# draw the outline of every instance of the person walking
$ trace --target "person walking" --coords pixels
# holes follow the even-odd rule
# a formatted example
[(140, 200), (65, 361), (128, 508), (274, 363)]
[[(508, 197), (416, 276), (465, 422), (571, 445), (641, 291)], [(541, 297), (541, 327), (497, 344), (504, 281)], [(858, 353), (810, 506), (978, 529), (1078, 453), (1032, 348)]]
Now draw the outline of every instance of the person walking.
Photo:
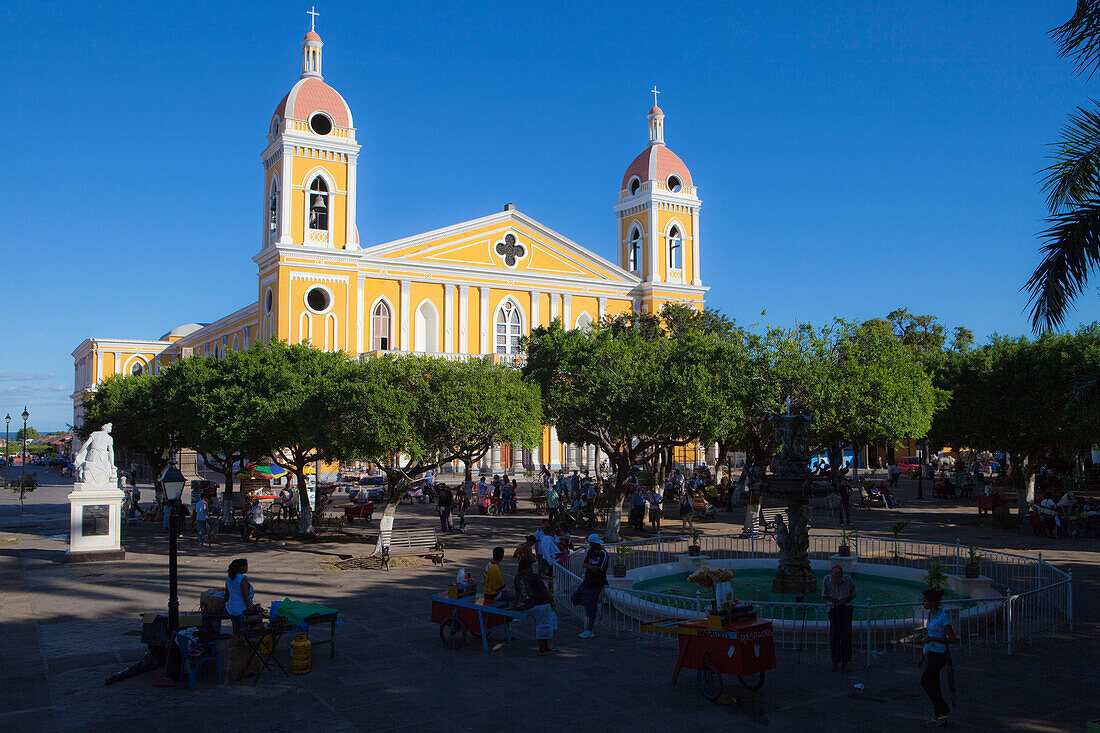
[(598, 534), (593, 533), (587, 538), (588, 550), (583, 561), (584, 575), (581, 583), (570, 599), (574, 605), (583, 605), (586, 613), (586, 629), (579, 634), (579, 638), (590, 639), (595, 637), (594, 628), (598, 613), (601, 592), (607, 584), (606, 574), (609, 564), (609, 556)]
[(851, 604), (856, 595), (854, 581), (844, 573), (841, 565), (832, 565), (829, 578), (823, 582), (822, 595), (828, 607), (829, 639), (833, 673), (842, 667), (844, 671), (851, 671), (850, 666), (852, 651), (852, 630), (853, 608)]
[(449, 533), (453, 532), (453, 526), (451, 516), (452, 509), (454, 501), (452, 491), (444, 484), (440, 484), (437, 494), (437, 505), (441, 526), (441, 531), (445, 533)]
[(845, 474), (848, 469), (844, 468), (838, 478), (836, 491), (839, 499), (839, 522), (840, 526), (851, 526), (850, 486), (849, 482)]
[(950, 709), (942, 693), (940, 673), (947, 664), (947, 645), (956, 639), (948, 614), (940, 607), (944, 593), (942, 589), (925, 589), (922, 594), (922, 605), (928, 612), (924, 650), (925, 667), (921, 679), (921, 685), (933, 705), (933, 718), (928, 721), (929, 725), (945, 726), (948, 721)]
[(682, 523), (682, 531), (687, 532), (694, 528), (693, 521), (693, 503), (691, 490), (685, 487), (681, 495), (679, 506), (679, 517)]
[(631, 497), (631, 506), (629, 518), (629, 522), (632, 527), (641, 534), (644, 530), (644, 515), (646, 503), (646, 496), (642, 487), (636, 487)]
[(470, 495), (464, 490), (459, 490), (453, 499), (452, 506), (452, 510), (458, 517), (458, 522), (457, 532), (466, 532), (466, 513), (471, 503)]
[(652, 486), (648, 495), (649, 513), (649, 520), (651, 525), (655, 532), (660, 533), (662, 516), (663, 512), (661, 506), (663, 499), (656, 486)]
[(552, 486), (548, 491), (546, 495), (547, 507), (548, 507), (549, 519), (551, 526), (557, 526), (559, 519), (560, 497), (557, 488)]
[(195, 526), (200, 544), (204, 544), (208, 542), (209, 536), (208, 529), (207, 502), (205, 498), (200, 497), (193, 507), (195, 514)]
[(895, 461), (890, 464), (888, 469), (889, 479), (889, 488), (897, 488), (900, 475), (900, 469)]

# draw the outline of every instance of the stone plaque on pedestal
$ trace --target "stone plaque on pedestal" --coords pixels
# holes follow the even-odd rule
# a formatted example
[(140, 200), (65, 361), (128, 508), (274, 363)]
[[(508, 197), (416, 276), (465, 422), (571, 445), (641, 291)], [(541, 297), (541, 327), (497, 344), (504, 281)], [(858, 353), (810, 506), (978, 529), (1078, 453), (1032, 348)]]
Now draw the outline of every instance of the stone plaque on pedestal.
[(125, 552), (121, 546), (121, 506), (124, 496), (122, 490), (109, 486), (91, 486), (77, 482), (69, 495), (70, 507), (70, 548), (66, 554), (66, 562), (81, 562), (125, 559)]

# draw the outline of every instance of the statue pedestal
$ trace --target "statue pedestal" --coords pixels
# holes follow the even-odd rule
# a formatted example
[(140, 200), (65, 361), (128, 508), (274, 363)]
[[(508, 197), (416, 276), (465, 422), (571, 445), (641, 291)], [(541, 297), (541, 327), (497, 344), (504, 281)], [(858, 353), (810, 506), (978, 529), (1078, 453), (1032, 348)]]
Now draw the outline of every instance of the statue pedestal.
[(94, 486), (77, 482), (69, 495), (70, 507), (70, 548), (66, 553), (66, 562), (87, 562), (125, 559), (125, 552), (121, 545), (121, 508), (124, 492), (113, 486)]
[(829, 555), (829, 562), (830, 568), (834, 565), (839, 565), (842, 569), (844, 573), (848, 574), (852, 573), (858, 563), (858, 556), (854, 555), (842, 556), (838, 554)]

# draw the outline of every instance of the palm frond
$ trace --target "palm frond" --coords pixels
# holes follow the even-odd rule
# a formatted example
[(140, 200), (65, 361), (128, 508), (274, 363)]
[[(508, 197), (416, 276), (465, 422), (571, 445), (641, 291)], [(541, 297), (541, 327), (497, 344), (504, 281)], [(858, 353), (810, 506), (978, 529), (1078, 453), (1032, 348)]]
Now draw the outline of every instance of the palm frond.
[(1032, 328), (1037, 332), (1055, 329), (1061, 325), (1071, 304), (1081, 292), (1092, 269), (1100, 265), (1100, 200), (1093, 199), (1072, 210), (1057, 215), (1049, 219), (1050, 227), (1039, 236), (1047, 242), (1040, 249), (1043, 258), (1023, 289), (1030, 293), (1028, 304), (1031, 309)]
[(1100, 102), (1092, 100), (1097, 109), (1091, 111), (1079, 106), (1076, 112), (1070, 115), (1062, 131), (1062, 139), (1052, 144), (1051, 164), (1042, 171), (1045, 175), (1042, 188), (1046, 192), (1048, 206), (1052, 214), (1068, 208), (1078, 206), (1095, 197), (1100, 189)]
[(1100, 0), (1078, 0), (1074, 16), (1065, 23), (1049, 32), (1058, 44), (1060, 55), (1073, 59), (1078, 73), (1090, 78), (1100, 66)]

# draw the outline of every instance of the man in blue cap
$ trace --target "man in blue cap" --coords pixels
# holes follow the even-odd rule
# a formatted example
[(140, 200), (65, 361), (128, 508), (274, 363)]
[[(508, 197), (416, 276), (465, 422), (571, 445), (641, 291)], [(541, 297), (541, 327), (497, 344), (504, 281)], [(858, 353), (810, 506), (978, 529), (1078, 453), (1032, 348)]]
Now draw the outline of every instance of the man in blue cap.
[(593, 630), (599, 607), (600, 597), (603, 587), (607, 585), (606, 575), (609, 563), (609, 556), (603, 545), (602, 539), (594, 533), (587, 538), (588, 549), (583, 562), (585, 573), (581, 584), (573, 594), (571, 600), (574, 605), (584, 604), (587, 618), (587, 628), (579, 634), (579, 638), (588, 639), (596, 637)]

